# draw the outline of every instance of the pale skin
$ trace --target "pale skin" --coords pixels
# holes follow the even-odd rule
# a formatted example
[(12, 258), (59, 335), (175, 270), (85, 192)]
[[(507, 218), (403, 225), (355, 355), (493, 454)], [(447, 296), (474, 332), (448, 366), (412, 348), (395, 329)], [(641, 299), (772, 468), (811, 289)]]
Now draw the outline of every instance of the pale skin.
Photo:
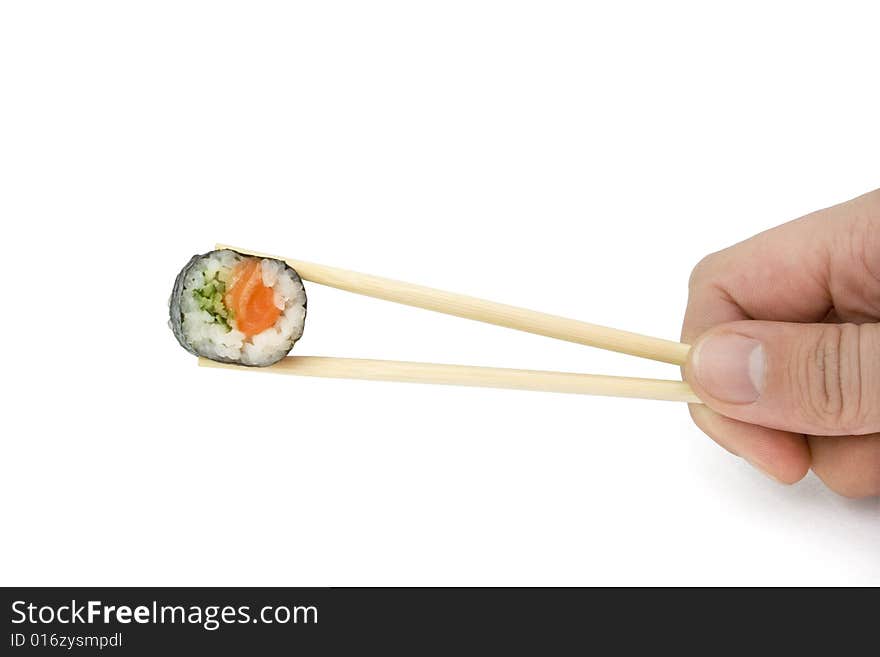
[(829, 488), (853, 499), (880, 495), (880, 205), (880, 189), (847, 202), (786, 223), (703, 259), (693, 271), (681, 339), (693, 346), (683, 375), (706, 405), (689, 405), (694, 422), (720, 445), (784, 484), (797, 483), (811, 468)]

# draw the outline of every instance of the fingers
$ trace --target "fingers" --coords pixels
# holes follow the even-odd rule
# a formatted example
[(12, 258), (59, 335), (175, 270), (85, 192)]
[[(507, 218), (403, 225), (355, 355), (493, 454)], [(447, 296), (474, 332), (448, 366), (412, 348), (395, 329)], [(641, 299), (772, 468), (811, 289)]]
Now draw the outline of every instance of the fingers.
[(850, 498), (863, 498), (880, 496), (880, 433), (863, 436), (804, 436), (738, 421), (722, 416), (704, 405), (693, 404), (688, 406), (695, 424), (728, 451), (746, 460), (754, 467), (782, 484), (793, 484), (803, 478), (812, 465), (813, 470), (832, 491)]
[(792, 484), (802, 479), (809, 470), (811, 461), (809, 448), (806, 438), (801, 435), (759, 426), (742, 422), (722, 416), (704, 405), (693, 404), (688, 407), (694, 422), (708, 435), (730, 452), (746, 460), (753, 466), (781, 483)]
[(754, 424), (802, 434), (823, 435), (866, 434), (880, 430), (880, 332), (880, 324), (802, 324), (756, 321), (741, 321), (715, 326), (696, 341), (685, 369), (685, 376), (698, 396), (711, 408), (728, 417)]
[(880, 496), (880, 433), (866, 436), (812, 436), (808, 437), (812, 460), (812, 468), (828, 487), (840, 494), (848, 497), (857, 498)]
[(697, 265), (691, 277), (689, 301), (683, 332), (694, 337), (712, 325), (702, 321), (733, 307), (745, 318), (795, 322), (821, 322), (833, 308), (837, 316), (846, 321), (863, 322), (880, 317), (880, 238), (880, 189), (840, 205), (828, 208), (774, 228), (706, 258)]
[[(880, 329), (874, 324), (880, 317), (880, 190), (785, 224), (705, 258), (693, 271), (681, 339), (695, 347), (682, 373), (707, 405), (690, 407), (696, 424), (719, 443), (784, 483), (799, 480), (812, 458), (814, 470), (833, 489), (850, 496), (877, 495), (879, 471), (876, 437), (852, 438), (851, 434), (880, 433)], [(861, 327), (834, 325), (839, 321), (865, 324)], [(802, 434), (839, 436), (835, 438), (804, 438)]]

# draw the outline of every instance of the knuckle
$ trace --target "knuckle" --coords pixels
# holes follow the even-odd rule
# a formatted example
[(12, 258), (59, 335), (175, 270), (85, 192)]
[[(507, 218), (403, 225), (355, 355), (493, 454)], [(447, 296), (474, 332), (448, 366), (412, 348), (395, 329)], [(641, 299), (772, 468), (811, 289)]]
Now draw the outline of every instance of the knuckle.
[(831, 324), (820, 327), (813, 339), (805, 342), (792, 362), (793, 371), (791, 375), (794, 380), (798, 406), (806, 423), (818, 427), (831, 434), (860, 433), (865, 423), (866, 404), (863, 403), (864, 379), (861, 371), (860, 354), (863, 327), (852, 324)]
[(708, 272), (712, 269), (717, 257), (717, 253), (711, 253), (700, 260), (692, 269), (689, 279), (689, 288), (693, 288), (707, 277)]
[(879, 188), (866, 193), (863, 197), (869, 212), (875, 219), (880, 220), (880, 188)]
[(849, 232), (849, 250), (855, 260), (854, 264), (863, 275), (861, 278), (869, 283), (859, 290), (877, 304), (878, 297), (871, 294), (872, 290), (880, 283), (880, 264), (877, 257), (880, 246), (880, 237), (877, 232), (878, 218), (868, 213), (860, 213), (853, 218), (851, 228)]

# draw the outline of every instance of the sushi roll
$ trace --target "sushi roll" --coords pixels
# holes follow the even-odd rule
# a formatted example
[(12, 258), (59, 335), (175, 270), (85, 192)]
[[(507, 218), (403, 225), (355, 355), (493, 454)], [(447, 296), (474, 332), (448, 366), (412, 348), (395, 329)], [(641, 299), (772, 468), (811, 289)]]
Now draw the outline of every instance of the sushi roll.
[(303, 333), (307, 302), (304, 288), (298, 273), (283, 261), (247, 255), (226, 249), (194, 256), (176, 277), (170, 301), (170, 326), (178, 342), (190, 353), (217, 361), (252, 366), (268, 366), (284, 358)]

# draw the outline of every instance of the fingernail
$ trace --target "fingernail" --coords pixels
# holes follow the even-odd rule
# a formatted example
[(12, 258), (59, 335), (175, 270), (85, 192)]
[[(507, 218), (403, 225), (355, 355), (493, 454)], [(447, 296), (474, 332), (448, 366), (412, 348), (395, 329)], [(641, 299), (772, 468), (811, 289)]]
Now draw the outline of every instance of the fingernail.
[(699, 385), (706, 392), (717, 400), (730, 403), (750, 403), (758, 399), (763, 388), (765, 367), (765, 355), (763, 346), (759, 341), (737, 334), (722, 334), (710, 336), (699, 343), (693, 357), (692, 366)]

